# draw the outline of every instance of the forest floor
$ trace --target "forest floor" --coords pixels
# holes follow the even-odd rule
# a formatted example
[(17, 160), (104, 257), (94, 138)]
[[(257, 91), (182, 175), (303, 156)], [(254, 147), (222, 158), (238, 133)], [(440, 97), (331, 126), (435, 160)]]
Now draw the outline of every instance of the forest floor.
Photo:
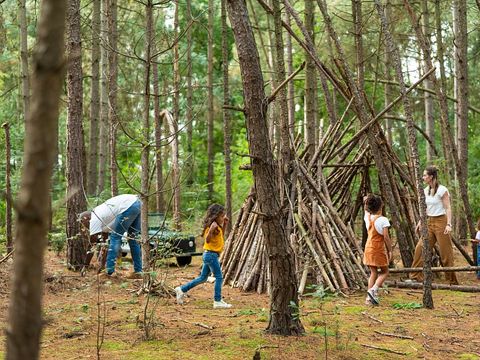
[[(43, 301), (44, 327), (41, 344), (41, 359), (97, 359), (97, 327), (104, 328), (103, 343), (99, 349), (101, 359), (252, 359), (257, 350), (263, 359), (480, 359), (480, 294), (441, 290), (433, 290), (435, 310), (421, 309), (422, 291), (391, 288), (381, 291), (381, 305), (374, 307), (364, 305), (365, 293), (320, 298), (316, 296), (303, 297), (300, 308), (300, 318), (306, 331), (304, 336), (283, 337), (264, 334), (268, 322), (269, 295), (243, 292), (225, 285), (223, 292), (226, 301), (233, 304), (233, 309), (212, 310), (213, 284), (205, 283), (191, 291), (185, 305), (176, 305), (172, 289), (167, 297), (136, 295), (142, 280), (124, 280), (103, 283), (98, 281), (93, 269), (84, 277), (65, 269), (65, 258), (48, 251), (46, 255), (45, 288)], [(172, 288), (192, 279), (198, 274), (202, 258), (196, 257), (190, 266), (181, 269), (167, 262), (156, 273)], [(6, 326), (11, 269), (12, 265), (11, 261), (0, 264), (0, 320), (3, 330)], [(459, 273), (460, 284), (480, 285), (473, 273)], [(145, 340), (145, 330), (142, 321), (148, 299), (147, 313), (151, 321), (149, 340)], [(2, 330), (0, 337), (0, 357), (5, 357), (5, 336)], [(126, 272), (131, 265), (127, 260), (123, 260), (120, 267)], [(457, 254), (457, 266), (466, 262)], [(97, 297), (100, 297), (100, 321), (98, 314)]]

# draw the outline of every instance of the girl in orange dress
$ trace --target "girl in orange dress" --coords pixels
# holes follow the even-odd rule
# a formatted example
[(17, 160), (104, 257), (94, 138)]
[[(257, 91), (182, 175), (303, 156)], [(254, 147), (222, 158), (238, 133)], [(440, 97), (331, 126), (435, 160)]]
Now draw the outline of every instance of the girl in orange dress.
[(383, 203), (381, 197), (373, 194), (368, 194), (364, 200), (365, 218), (364, 218), (368, 232), (368, 236), (364, 252), (364, 264), (370, 268), (370, 276), (368, 280), (368, 289), (367, 293), (366, 304), (379, 305), (378, 290), (383, 284), (389, 273), (388, 267), (392, 254), (392, 248), (391, 241), (388, 230), (390, 226), (389, 220), (382, 215)]

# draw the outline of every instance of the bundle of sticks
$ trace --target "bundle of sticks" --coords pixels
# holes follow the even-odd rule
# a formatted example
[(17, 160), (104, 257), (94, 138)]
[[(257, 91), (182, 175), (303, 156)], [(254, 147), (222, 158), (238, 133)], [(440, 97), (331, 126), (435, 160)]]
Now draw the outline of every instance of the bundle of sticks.
[[(314, 283), (334, 292), (358, 289), (363, 287), (367, 276), (362, 263), (363, 254), (353, 230), (341, 217), (333, 205), (328, 195), (318, 189), (317, 184), (301, 162), (297, 162), (298, 170), (297, 178), (300, 191), (293, 211), (292, 228), (290, 234), (290, 242), (295, 254), (299, 290), (302, 294), (308, 279), (313, 279)], [(245, 291), (254, 291), (262, 293), (268, 290), (270, 277), (262, 230), (262, 218), (259, 213), (253, 190), (245, 201), (228, 239), (222, 257), (222, 265), (226, 283), (234, 287), (238, 287)]]

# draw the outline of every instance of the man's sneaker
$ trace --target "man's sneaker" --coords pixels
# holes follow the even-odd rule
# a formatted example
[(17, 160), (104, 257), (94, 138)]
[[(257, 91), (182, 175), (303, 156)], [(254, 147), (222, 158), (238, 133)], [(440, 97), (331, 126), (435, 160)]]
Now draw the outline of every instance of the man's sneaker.
[(372, 304), (374, 305), (378, 305), (379, 303), (378, 296), (376, 291), (372, 289), (369, 289), (367, 292), (368, 297), (369, 297)]
[(213, 306), (214, 309), (225, 308), (231, 308), (232, 306), (233, 305), (226, 303), (223, 299), (219, 301), (214, 301)]
[(130, 272), (126, 277), (129, 279), (143, 279), (143, 273), (141, 272)]
[(108, 274), (108, 273), (104, 271), (105, 272), (101, 272), (98, 276), (101, 281), (117, 281), (121, 279), (119, 275), (115, 272), (111, 274)]
[(210, 283), (214, 283), (216, 279), (214, 276), (210, 276), (207, 278), (207, 282)]
[(185, 294), (180, 287), (177, 287), (174, 289), (176, 294), (176, 298), (177, 304), (183, 305), (184, 301)]

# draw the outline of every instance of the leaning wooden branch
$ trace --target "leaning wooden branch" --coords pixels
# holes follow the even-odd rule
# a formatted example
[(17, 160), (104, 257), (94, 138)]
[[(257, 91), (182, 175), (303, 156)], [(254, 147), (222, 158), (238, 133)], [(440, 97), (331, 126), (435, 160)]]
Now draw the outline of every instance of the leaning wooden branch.
[[(476, 271), (480, 270), (480, 266), (467, 266), (463, 267), (432, 267), (431, 270), (433, 272), (461, 272)], [(423, 268), (419, 267), (417, 268), (409, 268), (389, 269), (390, 274), (391, 273), (403, 273), (422, 272)]]
[(278, 92), (302, 70), (304, 69), (306, 62), (305, 64), (305, 60), (295, 72), (294, 72), (287, 78), (276, 88), (272, 91), (272, 93), (268, 98), (268, 104), (270, 104), (275, 98)]
[[(480, 292), (480, 287), (476, 286), (456, 285), (440, 284), (436, 284), (432, 283), (432, 289), (437, 290), (449, 290), (465, 292), (476, 293)], [(411, 289), (423, 289), (423, 283), (410, 283), (399, 281), (386, 281), (385, 284), (390, 287), (406, 288)]]

